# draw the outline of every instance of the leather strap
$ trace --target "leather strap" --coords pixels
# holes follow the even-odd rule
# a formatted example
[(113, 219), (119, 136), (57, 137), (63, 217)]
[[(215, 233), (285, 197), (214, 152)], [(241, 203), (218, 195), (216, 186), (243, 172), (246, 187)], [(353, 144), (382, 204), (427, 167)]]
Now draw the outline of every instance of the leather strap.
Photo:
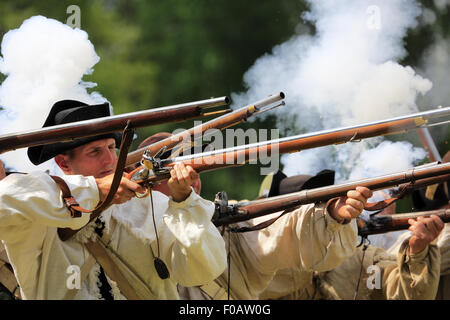
[(231, 227), (229, 229), (230, 232), (239, 233), (249, 232), (254, 231), (260, 230), (266, 228), (272, 224), (280, 218), (287, 213), (291, 212), (298, 208), (299, 207), (295, 207), (293, 208), (284, 210), (279, 216), (270, 219), (253, 226), (249, 227), (244, 226), (244, 227), (235, 228)]
[(387, 199), (381, 201), (370, 203), (366, 203), (364, 207), (365, 210), (370, 211), (377, 211), (382, 210), (386, 208), (394, 203), (400, 199), (402, 197), (395, 197)]
[(378, 211), (383, 210), (397, 201), (401, 199), (407, 195), (413, 188), (414, 190), (414, 182), (409, 183), (411, 184), (404, 185), (400, 187), (398, 193), (396, 197), (392, 197), (381, 201), (370, 203), (366, 203), (365, 207), (363, 208), (367, 211)]
[(82, 208), (73, 197), (68, 186), (65, 181), (61, 178), (57, 176), (50, 176), (55, 182), (61, 190), (62, 192), (62, 197), (66, 205), (70, 212), (71, 217), (73, 218), (80, 217), (83, 213), (87, 213), (92, 212), (92, 211)]
[[(137, 295), (138, 299), (153, 300), (157, 300), (157, 295), (155, 295), (145, 282), (132, 267), (125, 261), (110, 247), (108, 243), (105, 243), (105, 240), (102, 239), (96, 242), (99, 245), (103, 247), (107, 255), (107, 259), (110, 260), (108, 264), (114, 268), (118, 268), (120, 265), (120, 271), (123, 276), (122, 280), (118, 279), (114, 279), (116, 280), (118, 286), (122, 291), (124, 287), (129, 286), (128, 284), (131, 283), (133, 284), (132, 289), (133, 293)], [(108, 275), (107, 271), (106, 266), (102, 265), (103, 268)]]
[[(80, 270), (80, 283), (81, 283), (85, 280), (89, 273), (92, 268), (96, 262), (95, 258), (91, 255), (89, 255), (89, 256), (83, 265)], [(79, 290), (75, 288), (73, 289), (68, 289), (68, 290), (63, 298), (63, 300), (73, 300), (73, 299), (78, 291)]]
[[(278, 216), (265, 221), (251, 227), (229, 228), (230, 231), (236, 233), (241, 233), (260, 230), (266, 228), (275, 222), (280, 218), (286, 214), (295, 210), (302, 206), (300, 205), (301, 206), (297, 206), (285, 210)], [(333, 198), (329, 200), (325, 206), (327, 209), (331, 202), (336, 200), (340, 198)], [(346, 224), (350, 223), (351, 220), (345, 219), (340, 223), (342, 224)]]
[(116, 282), (122, 294), (129, 300), (139, 300), (139, 298), (127, 280), (119, 269), (111, 259), (106, 250), (98, 241), (88, 241), (85, 245), (87, 249), (95, 259), (102, 267), (108, 277), (115, 282)]

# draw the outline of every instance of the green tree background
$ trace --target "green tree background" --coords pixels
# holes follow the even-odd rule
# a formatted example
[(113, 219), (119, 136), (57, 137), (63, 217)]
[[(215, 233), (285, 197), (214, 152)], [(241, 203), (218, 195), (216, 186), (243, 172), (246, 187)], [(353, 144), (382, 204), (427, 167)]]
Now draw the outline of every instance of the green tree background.
[[(66, 22), (71, 13), (65, 12), (70, 5), (78, 5), (81, 10), (81, 28), (87, 32), (101, 60), (94, 68), (94, 73), (83, 79), (98, 84), (94, 90), (98, 91), (112, 103), (116, 114), (222, 96), (244, 91), (243, 75), (259, 57), (270, 52), (275, 45), (283, 43), (297, 33), (314, 32), (314, 27), (301, 19), (302, 12), (308, 9), (308, 4), (301, 0), (278, 1), (268, 0), (250, 1), (208, 0), (121, 0), (67, 1), (63, 0), (37, 1), (0, 1), (0, 35), (19, 27), (24, 20), (36, 14)], [(262, 178), (256, 164), (242, 167), (216, 171), (202, 174), (203, 189), (201, 194), (206, 198), (213, 199), (216, 192), (224, 190), (234, 199), (256, 198)], [(414, 66), (418, 64), (426, 48), (430, 46), (438, 35), (447, 38), (449, 31), (449, 12), (436, 7), (433, 1), (422, 1), (423, 6), (435, 12), (437, 18), (435, 23), (417, 28), (409, 32), (405, 42), (408, 53), (402, 64)], [(160, 131), (172, 132), (175, 128), (190, 128), (194, 122), (190, 121), (183, 123), (169, 124), (139, 129), (137, 138), (132, 147), (136, 147), (145, 137)], [(275, 128), (276, 118), (272, 117), (239, 126), (242, 128)], [(448, 150), (445, 139), (439, 147), (442, 154)], [(420, 145), (416, 137), (411, 136), (411, 140)], [(444, 133), (449, 136), (448, 130)]]

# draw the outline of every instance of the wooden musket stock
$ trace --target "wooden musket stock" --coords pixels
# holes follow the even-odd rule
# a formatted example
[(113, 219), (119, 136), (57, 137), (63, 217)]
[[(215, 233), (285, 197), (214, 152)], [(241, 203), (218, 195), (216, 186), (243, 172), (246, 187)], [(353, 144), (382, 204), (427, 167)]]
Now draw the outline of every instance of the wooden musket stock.
[(435, 215), (439, 216), (444, 223), (450, 222), (450, 209), (437, 209), (439, 210), (434, 210), (419, 212), (388, 215), (379, 215), (371, 216), (370, 219), (357, 218), (358, 233), (360, 236), (365, 237), (371, 235), (384, 233), (401, 230), (405, 230), (409, 228), (410, 224), (408, 222), (409, 219), (415, 219), (419, 217), (430, 217), (431, 215)]

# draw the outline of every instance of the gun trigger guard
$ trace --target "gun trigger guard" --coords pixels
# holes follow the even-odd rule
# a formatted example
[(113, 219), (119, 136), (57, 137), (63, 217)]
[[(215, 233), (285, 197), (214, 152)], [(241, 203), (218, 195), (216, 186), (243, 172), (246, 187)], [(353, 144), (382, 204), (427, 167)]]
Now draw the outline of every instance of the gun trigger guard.
[(137, 192), (135, 192), (137, 198), (144, 198), (148, 196), (150, 192), (150, 188), (146, 188), (146, 192), (143, 194), (141, 194)]

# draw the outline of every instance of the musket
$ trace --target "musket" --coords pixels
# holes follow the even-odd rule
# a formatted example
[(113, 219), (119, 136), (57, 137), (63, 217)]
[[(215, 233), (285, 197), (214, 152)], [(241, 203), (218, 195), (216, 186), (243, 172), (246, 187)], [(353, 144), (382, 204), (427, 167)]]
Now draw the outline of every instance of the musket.
[[(186, 145), (185, 141), (191, 141), (192, 136), (195, 139), (198, 134), (204, 134), (209, 129), (223, 129), (244, 122), (250, 117), (273, 109), (279, 106), (284, 105), (284, 101), (276, 105), (270, 105), (280, 100), (284, 99), (285, 95), (282, 91), (276, 95), (272, 95), (253, 104), (239, 109), (225, 115), (216, 118), (187, 130), (185, 130), (168, 138), (155, 143), (128, 154), (124, 162), (124, 166), (128, 166), (136, 162), (140, 161), (143, 153), (156, 156), (167, 150), (177, 147), (176, 152), (180, 152)], [(73, 230), (69, 228), (58, 228), (58, 234), (61, 240), (65, 241), (74, 235), (79, 230)], [(91, 215), (91, 221), (97, 215), (95, 214)], [(192, 143), (187, 143), (190, 148)], [(119, 171), (121, 177), (123, 171)], [(117, 171), (114, 176), (118, 175)], [(100, 214), (101, 210), (96, 213)]]
[(140, 162), (145, 151), (147, 151), (149, 156), (154, 156), (161, 150), (167, 151), (177, 147), (177, 153), (181, 153), (186, 146), (190, 148), (194, 142), (199, 137), (204, 138), (208, 136), (208, 130), (213, 129), (223, 130), (230, 127), (246, 121), (251, 117), (266, 112), (284, 104), (284, 101), (276, 105), (270, 105), (285, 98), (283, 91), (275, 95), (272, 95), (267, 98), (261, 100), (206, 122), (162, 140), (132, 152), (128, 153), (126, 165), (127, 166)]
[(0, 137), (0, 154), (9, 151), (22, 148), (73, 140), (78, 138), (106, 134), (123, 130), (128, 122), (130, 129), (171, 122), (175, 122), (225, 113), (230, 111), (230, 109), (210, 111), (213, 108), (229, 104), (229, 98), (225, 96), (217, 98), (214, 98), (192, 102), (140, 111), (82, 121), (59, 125), (21, 132), (2, 135)]
[(391, 174), (368, 178), (346, 183), (301, 191), (283, 195), (250, 201), (244, 201), (232, 204), (228, 204), (226, 200), (226, 195), (222, 196), (216, 197), (216, 209), (213, 217), (213, 221), (216, 226), (220, 226), (247, 220), (283, 210), (291, 210), (299, 206), (328, 200), (346, 195), (348, 191), (353, 190), (358, 186), (366, 187), (373, 191), (400, 186), (407, 186), (411, 188), (420, 188), (427, 185), (445, 181), (450, 179), (450, 163), (442, 164), (430, 164), (414, 167), (408, 170)]
[(440, 155), (435, 143), (428, 129), (429, 128), (419, 128), (417, 131), (418, 134), (422, 144), (427, 153), (429, 158), (431, 162), (440, 161), (442, 160), (441, 155)]
[(450, 209), (439, 209), (435, 210), (407, 213), (383, 215), (378, 214), (372, 215), (368, 219), (359, 217), (357, 218), (358, 234), (362, 237), (366, 237), (370, 235), (378, 234), (401, 230), (405, 230), (409, 228), (410, 224), (408, 222), (409, 219), (415, 219), (419, 217), (430, 217), (431, 215), (435, 215), (439, 216), (444, 223), (450, 222)]
[(253, 160), (268, 158), (274, 153), (279, 154), (297, 152), (302, 150), (336, 144), (358, 141), (362, 139), (383, 135), (396, 134), (423, 127), (433, 120), (450, 116), (450, 107), (446, 107), (429, 111), (363, 124), (299, 135), (265, 141), (246, 145), (183, 156), (166, 159), (160, 159), (144, 152), (141, 166), (127, 175), (128, 178), (142, 185), (151, 185), (163, 180), (170, 178), (170, 169), (177, 163), (183, 163), (192, 167), (198, 172), (203, 172), (230, 167), (239, 166)]

